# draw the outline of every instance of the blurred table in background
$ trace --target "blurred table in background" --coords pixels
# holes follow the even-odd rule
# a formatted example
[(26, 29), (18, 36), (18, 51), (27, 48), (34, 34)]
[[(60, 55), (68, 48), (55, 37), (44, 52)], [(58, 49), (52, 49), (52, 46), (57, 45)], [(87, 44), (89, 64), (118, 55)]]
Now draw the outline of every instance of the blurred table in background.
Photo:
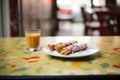
[(97, 14), (98, 20), (100, 24), (100, 27), (101, 35), (112, 35), (110, 36), (116, 35), (120, 35), (120, 9), (112, 9), (114, 10), (105, 8), (102, 9), (103, 8), (99, 9), (93, 9), (96, 14)]

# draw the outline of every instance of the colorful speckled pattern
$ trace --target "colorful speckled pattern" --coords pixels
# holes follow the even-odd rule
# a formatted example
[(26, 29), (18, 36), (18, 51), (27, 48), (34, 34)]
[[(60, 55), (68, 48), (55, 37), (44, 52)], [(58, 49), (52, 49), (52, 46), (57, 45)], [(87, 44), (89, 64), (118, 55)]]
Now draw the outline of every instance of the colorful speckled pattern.
[(109, 37), (92, 37), (86, 36), (88, 37), (42, 37), (41, 40), (40, 47), (42, 47), (48, 44), (49, 43), (53, 43), (68, 40), (77, 40), (79, 41), (97, 45), (100, 49), (100, 50), (97, 54), (86, 57), (78, 58), (73, 58), (67, 59), (63, 58), (53, 57), (49, 55), (48, 55), (44, 53), (46, 52), (42, 51), (31, 53), (30, 53), (25, 49), (27, 48), (26, 46), (25, 37), (4, 38), (0, 38), (0, 75), (105, 75), (115, 75), (120, 74), (120, 38), (119, 36)]

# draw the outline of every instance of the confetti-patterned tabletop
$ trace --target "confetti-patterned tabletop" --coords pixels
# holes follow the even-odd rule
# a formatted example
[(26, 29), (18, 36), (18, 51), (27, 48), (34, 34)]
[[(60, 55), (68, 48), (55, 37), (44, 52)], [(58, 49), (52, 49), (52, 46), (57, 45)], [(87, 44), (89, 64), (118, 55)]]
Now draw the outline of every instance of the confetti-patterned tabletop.
[(109, 36), (100, 37), (98, 36), (93, 37), (87, 36), (80, 37), (66, 36), (61, 36), (59, 37), (41, 37), (40, 42), (40, 46), (41, 48), (45, 46), (50, 43), (55, 43), (64, 41), (75, 40), (82, 42), (84, 42), (90, 44), (94, 44), (100, 49), (98, 53), (96, 54), (85, 57), (75, 58), (64, 58), (54, 57), (47, 54), (41, 49), (41, 51), (33, 52), (34, 53), (29, 53), (26, 48), (27, 48), (25, 37), (0, 38), (0, 75), (23, 75), (38, 75), (36, 76), (43, 75), (115, 75), (120, 74), (120, 37), (118, 36), (113, 36), (115, 37)]

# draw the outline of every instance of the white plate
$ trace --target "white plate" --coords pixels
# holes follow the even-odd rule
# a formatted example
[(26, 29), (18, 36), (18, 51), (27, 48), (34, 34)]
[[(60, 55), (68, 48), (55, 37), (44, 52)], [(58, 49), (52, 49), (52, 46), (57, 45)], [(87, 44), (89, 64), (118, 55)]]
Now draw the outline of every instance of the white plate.
[(99, 50), (100, 49), (96, 46), (94, 45), (88, 45), (88, 48), (86, 50), (77, 52), (67, 55), (62, 55), (57, 52), (58, 51), (53, 51), (49, 50), (47, 46), (43, 47), (43, 51), (44, 51), (48, 54), (52, 56), (59, 57), (68, 58), (72, 58), (83, 57), (88, 56), (94, 54), (96, 54)]

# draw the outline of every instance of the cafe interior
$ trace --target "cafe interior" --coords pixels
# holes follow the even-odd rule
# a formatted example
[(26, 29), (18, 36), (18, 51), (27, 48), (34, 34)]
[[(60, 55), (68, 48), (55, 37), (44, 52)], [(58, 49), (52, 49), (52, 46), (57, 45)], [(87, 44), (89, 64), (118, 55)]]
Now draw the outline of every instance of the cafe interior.
[(73, 79), (80, 80), (120, 80), (120, 0), (0, 0), (0, 80), (65, 80), (75, 80)]
[(42, 36), (109, 36), (120, 35), (120, 10), (120, 1), (118, 0), (64, 0), (66, 1), (62, 0), (1, 0), (0, 3), (1, 7), (0, 5), (0, 36), (3, 37), (15, 37), (24, 36), (24, 30), (27, 29), (41, 29), (42, 33)]

